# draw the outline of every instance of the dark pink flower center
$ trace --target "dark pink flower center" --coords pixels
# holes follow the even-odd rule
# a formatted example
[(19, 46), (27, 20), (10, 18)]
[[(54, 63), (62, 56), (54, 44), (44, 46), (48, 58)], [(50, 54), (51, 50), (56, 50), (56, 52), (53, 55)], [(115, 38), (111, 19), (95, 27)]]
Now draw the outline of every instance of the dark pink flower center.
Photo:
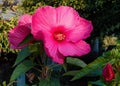
[(53, 31), (54, 29), (53, 33), (53, 37), (56, 41), (61, 42), (65, 40), (66, 39), (66, 35), (64, 31), (65, 28), (61, 26), (54, 28)]

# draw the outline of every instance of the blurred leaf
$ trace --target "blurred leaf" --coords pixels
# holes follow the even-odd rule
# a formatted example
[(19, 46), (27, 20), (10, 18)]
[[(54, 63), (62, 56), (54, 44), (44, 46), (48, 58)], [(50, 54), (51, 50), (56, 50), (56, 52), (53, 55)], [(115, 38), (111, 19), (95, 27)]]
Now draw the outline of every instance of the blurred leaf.
[(23, 74), (33, 67), (34, 65), (32, 61), (28, 60), (27, 60), (23, 62), (16, 67), (13, 72), (11, 77), (10, 81), (12, 81), (16, 79), (22, 74)]
[(14, 65), (15, 66), (18, 64), (31, 54), (29, 50), (28, 46), (25, 47), (19, 52)]
[(101, 69), (99, 68), (103, 67), (106, 62), (106, 59), (102, 57), (97, 58), (96, 60), (89, 64), (85, 67), (78, 72), (80, 73), (78, 73), (73, 77), (72, 81), (75, 80), (79, 79), (84, 76), (96, 70), (97, 69)]
[(39, 86), (60, 86), (60, 83), (58, 78), (53, 78), (53, 77), (50, 79), (44, 79), (40, 80)]
[(7, 86), (6, 81), (3, 81), (2, 85), (3, 83), (3, 86)]
[(30, 44), (29, 47), (30, 52), (32, 53), (36, 52), (35, 53), (37, 52), (40, 53), (40, 49), (39, 51), (40, 47), (40, 44), (36, 43), (32, 44)]
[(74, 71), (69, 71), (63, 74), (63, 76), (69, 76), (67, 75), (74, 76), (78, 73), (79, 73), (80, 70), (72, 70)]
[(52, 77), (50, 82), (50, 86), (60, 86), (60, 83), (59, 78)]
[(115, 81), (118, 82), (120, 81), (120, 73), (118, 72), (114, 75), (116, 76)]
[(65, 63), (61, 65), (63, 68), (66, 73), (67, 71), (67, 64)]
[(21, 46), (28, 43), (28, 42), (32, 40), (30, 39), (33, 39), (33, 36), (30, 34), (18, 45)]
[(88, 74), (86, 75), (88, 76), (92, 76), (90, 77), (96, 76), (100, 76), (102, 73), (102, 68), (99, 69), (94, 71)]
[(77, 66), (82, 67), (82, 68), (88, 65), (83, 61), (77, 58), (67, 57), (67, 63)]
[(46, 79), (41, 79), (43, 80), (40, 80), (39, 86), (50, 86), (50, 81)]
[(101, 81), (100, 80), (96, 81), (92, 82), (92, 81), (88, 83), (95, 85), (100, 86), (107, 86)]
[(116, 42), (120, 44), (120, 40), (116, 40), (118, 41)]

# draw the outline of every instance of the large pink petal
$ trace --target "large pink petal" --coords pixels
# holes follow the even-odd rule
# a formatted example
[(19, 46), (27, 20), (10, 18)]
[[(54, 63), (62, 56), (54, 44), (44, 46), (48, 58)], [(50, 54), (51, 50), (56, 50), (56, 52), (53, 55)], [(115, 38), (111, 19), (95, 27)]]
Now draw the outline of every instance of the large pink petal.
[(89, 21), (83, 18), (80, 18), (80, 22), (79, 25), (78, 25), (73, 28), (71, 28), (73, 29), (67, 32), (69, 33), (67, 38), (69, 38), (67, 40), (74, 42), (78, 41), (82, 39), (84, 39), (90, 36), (91, 31), (92, 33), (93, 27), (91, 21)]
[(18, 21), (18, 25), (28, 25), (28, 27), (31, 27), (32, 17), (32, 16), (28, 14), (24, 14), (24, 15), (20, 17)]
[(57, 20), (56, 20), (58, 25), (65, 26), (65, 27), (70, 29), (70, 28), (75, 26), (79, 23), (79, 19), (80, 17), (77, 11), (72, 8), (72, 7), (65, 6), (61, 6), (57, 8), (56, 7), (57, 16)]
[(33, 14), (32, 19), (32, 34), (36, 37), (34, 38), (41, 39), (42, 37), (41, 35), (40, 37), (41, 30), (47, 30), (48, 31), (49, 30), (56, 25), (56, 12), (55, 8), (54, 8), (50, 6), (44, 6), (46, 7), (41, 7), (37, 9), (35, 13)]
[(58, 45), (57, 44), (51, 36), (52, 35), (48, 35), (50, 34), (48, 33), (44, 40), (44, 44), (46, 53), (50, 58), (52, 58), (53, 61), (59, 63), (60, 64), (64, 63), (64, 56), (63, 55), (59, 53), (58, 49)]
[(10, 43), (10, 47), (13, 48), (19, 48), (17, 49), (22, 48), (26, 45), (21, 46), (17, 46), (23, 41), (24, 38), (30, 34), (30, 28), (29, 28), (25, 26), (21, 25), (22, 26), (16, 26), (14, 29), (10, 30), (9, 34), (8, 35), (8, 39)]
[(59, 52), (64, 56), (81, 56), (89, 53), (91, 49), (89, 44), (88, 44), (84, 41), (80, 40), (82, 41), (80, 41), (76, 43), (66, 42), (62, 44), (59, 44)]

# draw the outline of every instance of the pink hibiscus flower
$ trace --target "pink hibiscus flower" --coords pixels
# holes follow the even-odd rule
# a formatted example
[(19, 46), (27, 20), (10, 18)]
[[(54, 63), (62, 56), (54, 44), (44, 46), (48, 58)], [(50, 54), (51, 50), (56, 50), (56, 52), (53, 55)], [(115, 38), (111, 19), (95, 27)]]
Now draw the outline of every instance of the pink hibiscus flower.
[(27, 14), (26, 14), (22, 16), (21, 16), (19, 20), (18, 21), (18, 25), (9, 31), (8, 38), (8, 39), (10, 43), (10, 47), (14, 49), (20, 49), (26, 46), (27, 45), (29, 44), (25, 44), (21, 46), (18, 45), (31, 33), (31, 28), (32, 16)]
[[(64, 62), (64, 58), (67, 56), (81, 56), (89, 53), (91, 49), (90, 50), (90, 45), (86, 43), (83, 39), (85, 39), (90, 36), (90, 34), (93, 28), (91, 21), (89, 21), (79, 16), (79, 14), (71, 7), (66, 6), (62, 6), (55, 8), (50, 6), (46, 6), (44, 7), (38, 8), (32, 17), (32, 33), (36, 39), (43, 40), (44, 42), (45, 52), (46, 50), (47, 55), (53, 59), (53, 61), (57, 62), (57, 63), (61, 64)], [(43, 35), (38, 35), (41, 34)]]

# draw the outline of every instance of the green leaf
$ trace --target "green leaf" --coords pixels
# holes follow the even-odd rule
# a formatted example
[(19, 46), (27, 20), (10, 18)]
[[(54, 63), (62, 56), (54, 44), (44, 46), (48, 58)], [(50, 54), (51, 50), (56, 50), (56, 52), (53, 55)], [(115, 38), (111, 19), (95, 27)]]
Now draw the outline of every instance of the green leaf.
[(32, 39), (33, 39), (33, 36), (30, 34), (18, 45), (21, 46), (27, 43)]
[(3, 83), (3, 86), (7, 86), (6, 81), (3, 81), (2, 85)]
[(102, 57), (97, 58), (96, 60), (89, 64), (85, 67), (79, 71), (80, 72), (76, 74), (71, 81), (76, 80), (94, 71), (103, 67), (106, 62), (106, 59)]
[(117, 40), (117, 43), (120, 44), (120, 40)]
[(15, 68), (12, 74), (10, 81), (12, 81), (18, 78), (18, 77), (26, 72), (34, 66), (33, 62), (29, 60), (26, 60), (24, 61)]
[(69, 76), (67, 75), (74, 76), (78, 73), (79, 73), (80, 70), (75, 70), (73, 71), (69, 71), (63, 74), (63, 76)]
[(100, 86), (107, 86), (100, 80), (99, 80), (92, 82), (92, 81), (88, 83), (95, 85)]
[(60, 83), (59, 78), (52, 77), (50, 82), (50, 86), (60, 86)]
[(29, 50), (28, 46), (25, 47), (19, 52), (14, 65), (15, 66), (18, 64), (31, 54)]
[(102, 73), (102, 68), (98, 69), (96, 69), (96, 70), (86, 75), (89, 76), (93, 77), (96, 76), (100, 76)]
[(46, 79), (41, 79), (43, 80), (40, 80), (39, 86), (50, 86), (50, 81)]
[(65, 63), (61, 65), (63, 68), (66, 73), (67, 71), (67, 64)]
[(60, 83), (59, 78), (52, 77), (51, 79), (44, 79), (40, 80), (39, 86), (60, 86)]
[(115, 76), (116, 76), (115, 81), (118, 82), (120, 81), (120, 73), (118, 71)]
[(32, 44), (30, 44), (29, 47), (29, 49), (31, 53), (38, 52), (40, 53), (40, 49), (39, 51), (40, 47), (40, 44), (36, 43)]
[(69, 57), (67, 59), (67, 63), (77, 66), (82, 67), (82, 68), (88, 65), (83, 61), (77, 58), (73, 58)]

